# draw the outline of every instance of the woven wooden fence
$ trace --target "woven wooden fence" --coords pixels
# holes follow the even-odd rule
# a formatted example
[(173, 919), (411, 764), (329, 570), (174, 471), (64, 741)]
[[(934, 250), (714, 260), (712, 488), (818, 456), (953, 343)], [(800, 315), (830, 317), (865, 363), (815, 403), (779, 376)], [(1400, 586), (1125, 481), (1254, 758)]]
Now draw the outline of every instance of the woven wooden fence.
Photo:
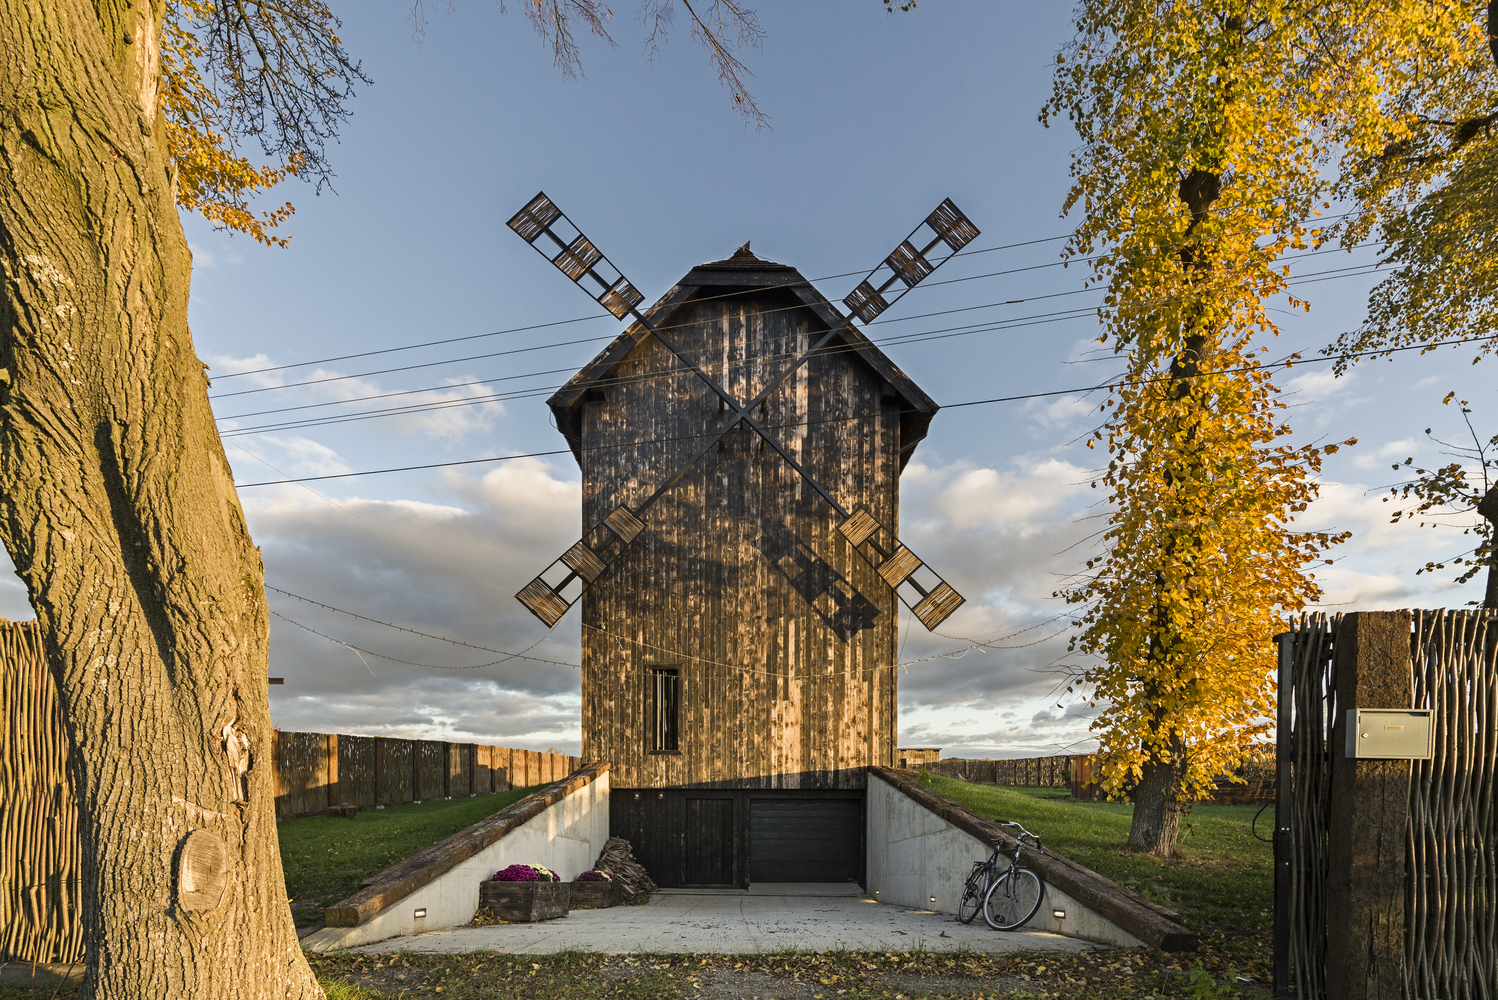
[(1412, 654), (1414, 707), (1432, 709), (1439, 722), (1433, 758), (1415, 763), (1410, 783), (1409, 910), (1407, 917), (1406, 996), (1423, 1000), (1457, 1000), (1498, 995), (1498, 805), (1495, 800), (1498, 761), (1498, 614), (1475, 612), (1415, 612)]
[(78, 878), (79, 847), (74, 787), (67, 763), (67, 741), (57, 700), (35, 624), (0, 622), (0, 701), (5, 719), (0, 727), (0, 881), (0, 958), (7, 956), (31, 961), (68, 963), (82, 956), (81, 887)]
[[(1379, 862), (1398, 904), (1385, 908), (1391, 915), (1378, 940), (1353, 939), (1360, 951), (1392, 951), (1394, 979), (1408, 1000), (1489, 1000), (1498, 995), (1498, 712), (1498, 616), (1490, 612), (1413, 611), (1409, 651), (1412, 708), (1432, 710), (1435, 739), (1432, 759), (1411, 761), (1396, 787), (1408, 787), (1408, 812), (1395, 829), (1376, 831), (1389, 842), (1405, 844), (1402, 871), (1395, 857)], [(1339, 804), (1335, 770), (1345, 753), (1333, 731), (1352, 705), (1338, 703), (1343, 671), (1363, 669), (1352, 648), (1336, 650), (1347, 618), (1314, 615), (1295, 623), (1289, 674), (1291, 723), (1282, 733), (1284, 760), (1289, 776), (1289, 809), (1276, 855), (1287, 875), (1277, 918), (1277, 977), (1302, 1000), (1363, 995), (1328, 971), (1346, 948), (1335, 947), (1329, 928), (1364, 927), (1364, 916), (1344, 913), (1329, 901), (1334, 875), (1362, 862), (1345, 860), (1350, 848), (1333, 834)], [(1399, 653), (1391, 649), (1375, 651), (1392, 664)]]

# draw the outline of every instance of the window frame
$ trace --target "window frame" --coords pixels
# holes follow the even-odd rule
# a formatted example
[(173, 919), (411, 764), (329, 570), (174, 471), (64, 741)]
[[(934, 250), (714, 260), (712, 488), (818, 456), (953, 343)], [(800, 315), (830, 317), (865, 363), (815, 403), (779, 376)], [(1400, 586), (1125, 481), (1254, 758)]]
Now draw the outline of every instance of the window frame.
[(682, 682), (680, 666), (675, 664), (648, 664), (645, 669), (644, 684), (644, 705), (645, 709), (644, 730), (646, 753), (652, 755), (679, 755), (681, 751), (681, 700)]

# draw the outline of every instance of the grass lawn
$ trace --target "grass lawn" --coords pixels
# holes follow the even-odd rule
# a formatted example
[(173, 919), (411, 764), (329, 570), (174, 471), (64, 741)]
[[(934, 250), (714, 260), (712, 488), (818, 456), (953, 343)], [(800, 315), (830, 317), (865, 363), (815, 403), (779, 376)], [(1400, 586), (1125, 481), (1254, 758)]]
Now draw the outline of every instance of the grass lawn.
[[(1081, 803), (1071, 800), (1061, 789), (982, 786), (924, 773), (919, 783), (989, 818), (1017, 821), (1040, 836), (1049, 848), (1181, 914), (1185, 924), (1201, 936), (1204, 948), (1223, 951), (1239, 961), (1239, 967), (1268, 961), (1273, 902), (1273, 845), (1254, 838), (1250, 825), (1259, 806), (1198, 805), (1182, 817), (1178, 858), (1166, 861), (1124, 850), (1133, 807), (1126, 803)], [(1274, 828), (1272, 807), (1258, 820), (1259, 835), (1268, 837)]]
[(543, 786), (507, 792), (363, 810), (352, 819), (313, 817), (281, 821), (277, 826), (287, 891), (299, 927), (319, 923), (324, 909), (352, 895), (363, 881), (417, 852), (467, 827)]

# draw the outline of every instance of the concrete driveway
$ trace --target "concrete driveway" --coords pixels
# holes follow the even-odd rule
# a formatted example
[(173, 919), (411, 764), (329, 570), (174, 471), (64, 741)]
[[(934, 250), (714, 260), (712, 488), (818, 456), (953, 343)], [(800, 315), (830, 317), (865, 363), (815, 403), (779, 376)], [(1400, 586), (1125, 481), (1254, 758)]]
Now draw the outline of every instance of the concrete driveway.
[(1023, 950), (1078, 952), (1100, 945), (1045, 932), (994, 932), (979, 918), (971, 925), (962, 925), (950, 915), (880, 904), (853, 884), (769, 884), (744, 890), (694, 889), (661, 890), (646, 905), (572, 911), (567, 917), (541, 923), (464, 927), (387, 940), (352, 950), (368, 952), (407, 951), (437, 953), (493, 952), (516, 954), (546, 954), (572, 949), (613, 954), (646, 953), (752, 954), (794, 950), (910, 951), (914, 950), (1001, 953)]

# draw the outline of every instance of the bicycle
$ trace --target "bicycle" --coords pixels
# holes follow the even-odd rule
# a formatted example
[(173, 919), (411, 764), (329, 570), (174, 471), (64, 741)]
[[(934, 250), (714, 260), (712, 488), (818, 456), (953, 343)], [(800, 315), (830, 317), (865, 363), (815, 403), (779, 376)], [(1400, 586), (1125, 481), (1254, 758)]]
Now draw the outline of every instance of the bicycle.
[(1020, 831), (1008, 867), (1000, 871), (1000, 841), (994, 840), (994, 850), (987, 860), (976, 862), (964, 885), (964, 891), (958, 907), (958, 919), (965, 924), (971, 923), (981, 909), (986, 921), (995, 930), (1007, 931), (1020, 927), (1031, 919), (1040, 907), (1044, 893), (1044, 882), (1036, 872), (1020, 865), (1019, 859), (1026, 837), (1033, 841), (1036, 850), (1043, 851), (1040, 838), (1016, 822), (1000, 824)]

